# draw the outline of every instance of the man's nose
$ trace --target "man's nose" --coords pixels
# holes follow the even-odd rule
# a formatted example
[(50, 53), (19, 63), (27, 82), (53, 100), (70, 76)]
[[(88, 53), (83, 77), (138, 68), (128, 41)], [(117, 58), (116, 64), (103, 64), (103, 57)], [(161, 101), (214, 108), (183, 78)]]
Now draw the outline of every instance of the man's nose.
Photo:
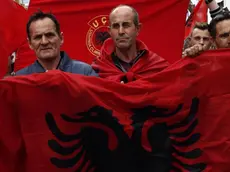
[(121, 26), (120, 25), (118, 32), (119, 30), (119, 34), (124, 34), (124, 28)]
[(199, 42), (199, 44), (204, 45), (204, 41), (202, 37)]
[(41, 41), (42, 44), (47, 44), (49, 42), (46, 36), (44, 35), (43, 34)]

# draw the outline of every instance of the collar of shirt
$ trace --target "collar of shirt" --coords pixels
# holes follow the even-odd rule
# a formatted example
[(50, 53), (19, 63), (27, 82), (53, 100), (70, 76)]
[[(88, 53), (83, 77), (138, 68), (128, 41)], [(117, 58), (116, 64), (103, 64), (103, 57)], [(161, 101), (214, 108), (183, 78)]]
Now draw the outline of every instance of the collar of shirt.
[(118, 57), (114, 51), (111, 56), (112, 56), (112, 59), (116, 67), (120, 69), (122, 72), (126, 72), (144, 55), (146, 51), (144, 50), (140, 50), (139, 52), (138, 50), (137, 56), (130, 62), (129, 63), (125, 62)]
[[(61, 57), (59, 62), (56, 68), (57, 69), (62, 70), (60, 71), (64, 71), (65, 66), (68, 65), (68, 64), (70, 60), (65, 53), (61, 51), (60, 53), (60, 57)], [(49, 70), (45, 70), (43, 66), (40, 64), (38, 60), (36, 60), (35, 65), (36, 65), (37, 73), (41, 73), (46, 72)]]

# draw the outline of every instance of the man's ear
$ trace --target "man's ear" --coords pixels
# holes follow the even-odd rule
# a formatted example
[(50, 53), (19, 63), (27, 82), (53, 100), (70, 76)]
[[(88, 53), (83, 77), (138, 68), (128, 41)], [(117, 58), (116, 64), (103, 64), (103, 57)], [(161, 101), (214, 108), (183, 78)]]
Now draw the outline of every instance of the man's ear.
[(192, 40), (191, 36), (189, 36), (186, 38), (189, 46), (193, 46), (191, 44), (191, 40)]
[(64, 43), (64, 36), (63, 32), (60, 33), (61, 45)]
[(191, 37), (189, 35), (184, 41), (183, 49), (185, 50), (186, 49), (190, 47), (191, 47)]
[(139, 33), (142, 27), (142, 23), (139, 23), (137, 27), (136, 26), (137, 30), (137, 35), (139, 35)]
[(28, 44), (31, 50), (33, 50), (33, 46), (32, 46), (30, 38), (27, 37)]

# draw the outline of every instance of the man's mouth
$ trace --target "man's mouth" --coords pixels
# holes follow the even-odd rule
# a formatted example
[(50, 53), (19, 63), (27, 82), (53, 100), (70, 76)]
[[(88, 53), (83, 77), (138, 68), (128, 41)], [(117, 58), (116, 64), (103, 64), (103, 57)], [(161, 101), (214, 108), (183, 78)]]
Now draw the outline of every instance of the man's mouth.
[(120, 38), (116, 40), (120, 41), (127, 41), (129, 39), (127, 38)]
[(48, 50), (53, 48), (41, 48), (41, 50)]

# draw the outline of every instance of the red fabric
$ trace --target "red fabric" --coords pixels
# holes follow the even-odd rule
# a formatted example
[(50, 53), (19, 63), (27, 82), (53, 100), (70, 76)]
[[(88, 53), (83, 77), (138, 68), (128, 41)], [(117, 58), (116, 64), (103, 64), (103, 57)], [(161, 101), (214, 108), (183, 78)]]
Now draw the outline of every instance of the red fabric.
[[(143, 40), (148, 47), (154, 52), (165, 58), (171, 63), (180, 59), (181, 54), (184, 29), (185, 14), (186, 12), (189, 0), (166, 0), (162, 1), (156, 0), (121, 0), (99, 1), (95, 3), (94, 1), (70, 0), (30, 0), (29, 11), (35, 11), (38, 9), (54, 13), (60, 22), (62, 30), (64, 34), (64, 43), (62, 49), (66, 51), (71, 58), (83, 61), (91, 64), (94, 58), (98, 56), (104, 39), (108, 36), (107, 28), (108, 24), (108, 16), (111, 10), (116, 6), (120, 4), (126, 4), (131, 5), (139, 11), (140, 21), (143, 25), (142, 29), (139, 36), (139, 39)], [(18, 53), (18, 59), (15, 64), (16, 71), (34, 62), (35, 57), (27, 45), (27, 48), (20, 49)]]
[(1, 0), (0, 3), (1, 4), (0, 11), (0, 26), (1, 24), (0, 31), (0, 52), (1, 56), (0, 61), (0, 78), (6, 74), (8, 61), (8, 56), (10, 56), (13, 52), (17, 50), (17, 49), (26, 38), (26, 32), (25, 27), (27, 18), (27, 14), (26, 10), (15, 2), (11, 0)]
[(8, 55), (5, 49), (1, 46), (0, 49), (1, 56), (0, 63), (0, 78), (1, 80), (4, 76), (5, 74), (6, 76), (7, 70), (8, 60), (7, 55)]
[(17, 57), (15, 62), (15, 66), (14, 67), (15, 71), (17, 71), (27, 66), (32, 64), (36, 60), (36, 56), (34, 51), (29, 48), (28, 43), (27, 41), (24, 41), (22, 45), (17, 49), (16, 53), (16, 57)]
[(109, 39), (105, 41), (103, 46), (101, 49), (101, 53), (100, 57), (96, 58), (92, 66), (95, 70), (99, 72), (99, 77), (119, 82), (126, 76), (127, 80), (130, 82), (135, 80), (138, 79), (149, 76), (153, 74), (161, 71), (167, 67), (169, 65), (167, 61), (156, 54), (150, 51), (146, 45), (142, 42), (138, 40), (137, 41), (137, 49), (140, 50), (146, 50), (145, 54), (135, 63), (127, 73), (122, 72), (121, 70), (116, 67), (112, 59), (111, 55), (114, 51), (115, 46), (114, 45), (113, 41), (110, 37)]
[[(140, 79), (135, 82), (123, 84), (98, 78), (89, 77), (55, 71), (27, 76), (9, 78), (0, 81), (0, 171), (15, 172), (48, 172), (95, 171), (106, 172), (111, 171), (130, 172), (148, 172), (154, 163), (152, 153), (158, 149), (153, 143), (158, 140), (164, 130), (169, 134), (172, 144), (172, 172), (191, 171), (217, 172), (230, 171), (230, 132), (229, 108), (230, 100), (230, 83), (227, 79), (230, 71), (229, 64), (230, 49), (220, 51), (209, 51), (194, 59), (185, 58), (163, 71), (147, 78)], [(154, 128), (160, 125), (161, 129)]]
[(186, 22), (185, 31), (185, 38), (188, 37), (196, 22), (207, 22), (207, 10), (208, 8), (205, 2), (205, 0), (200, 0), (196, 6), (193, 11), (190, 15)]

